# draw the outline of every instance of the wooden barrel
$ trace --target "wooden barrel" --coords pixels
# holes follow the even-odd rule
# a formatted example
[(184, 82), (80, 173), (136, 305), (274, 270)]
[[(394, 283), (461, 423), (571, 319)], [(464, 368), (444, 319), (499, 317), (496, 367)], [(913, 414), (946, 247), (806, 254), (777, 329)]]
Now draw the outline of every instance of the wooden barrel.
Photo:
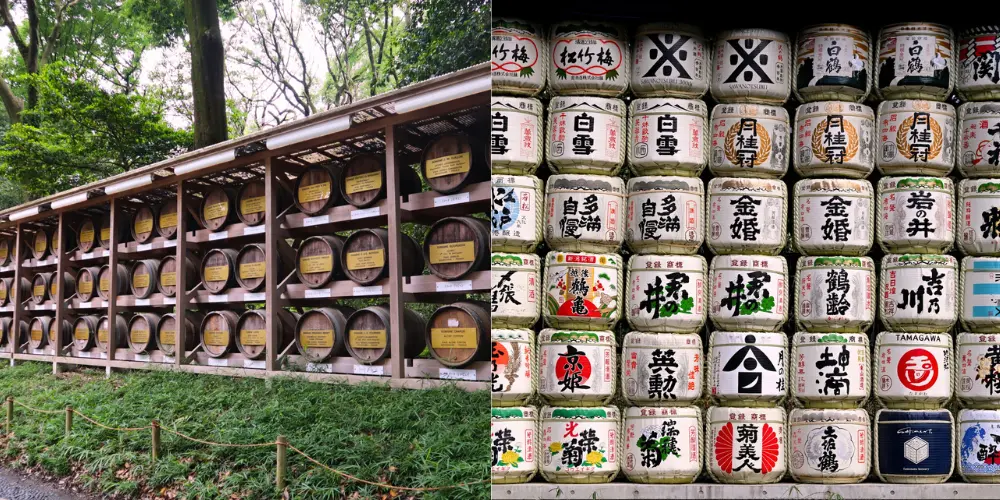
[(218, 231), (222, 229), (232, 222), (236, 220), (233, 207), (233, 202), (234, 196), (229, 189), (221, 187), (215, 187), (205, 193), (200, 207), (198, 211), (199, 223), (206, 229), (213, 231)]
[[(240, 286), (248, 291), (257, 291), (263, 288), (265, 284), (266, 259), (265, 245), (254, 243), (245, 245), (238, 253), (236, 258), (237, 282)], [(294, 258), (291, 248), (282, 243), (278, 243), (279, 254), (277, 271), (280, 278), (286, 276), (289, 268), (292, 264)]]
[[(173, 239), (177, 232), (178, 224), (177, 201), (175, 198), (166, 200), (158, 206), (155, 228), (158, 235), (166, 239)], [(194, 228), (188, 226), (189, 230)]]
[(60, 334), (62, 337), (62, 346), (65, 347), (69, 345), (72, 341), (73, 327), (71, 321), (65, 319), (63, 320), (61, 329), (57, 328), (57, 324), (54, 318), (49, 322), (48, 337), (49, 340), (53, 345)]
[(343, 249), (344, 241), (341, 237), (333, 235), (323, 235), (306, 238), (298, 247), (296, 259), (296, 274), (300, 282), (310, 288), (319, 288), (325, 286), (332, 280), (342, 278), (343, 274), (340, 264), (340, 259)]
[(109, 300), (111, 283), (112, 278), (116, 279), (117, 291), (119, 295), (124, 295), (129, 289), (129, 272), (126, 266), (119, 263), (116, 267), (116, 271), (113, 277), (108, 263), (101, 266), (98, 274), (98, 295), (105, 300)]
[(85, 253), (92, 251), (98, 244), (97, 238), (99, 234), (97, 227), (98, 225), (93, 218), (87, 217), (81, 223), (77, 232), (77, 239), (79, 243), (79, 250)]
[(141, 299), (148, 298), (157, 288), (156, 280), (159, 274), (160, 261), (153, 259), (146, 259), (134, 262), (131, 269), (130, 276), (130, 282), (131, 290), (134, 296)]
[[(262, 309), (246, 310), (239, 318), (237, 325), (238, 334), (236, 338), (237, 348), (247, 359), (256, 360), (264, 356), (266, 349), (266, 311)], [(278, 341), (277, 352), (281, 354), (294, 340), (296, 323), (298, 315), (287, 310), (282, 309), (277, 312), (279, 321), (276, 330)]]
[(429, 185), (434, 191), (444, 194), (450, 194), (460, 191), (466, 186), (474, 182), (485, 180), (489, 174), (487, 168), (482, 162), (482, 155), (475, 153), (482, 149), (474, 144), (468, 135), (458, 132), (441, 134), (434, 138), (425, 148), (421, 165), (421, 172)]
[[(389, 245), (389, 232), (383, 228), (355, 230), (345, 241), (341, 258), (341, 265), (347, 278), (359, 284), (366, 285), (371, 285), (388, 276), (389, 272), (389, 265), (387, 257)], [(423, 271), (424, 262), (420, 246), (413, 238), (401, 232), (402, 272), (404, 276), (420, 275)]]
[(30, 296), (32, 290), (31, 281), (26, 278), (22, 277), (20, 281), (21, 285), (20, 290), (18, 290), (13, 287), (14, 277), (0, 278), (0, 306), (6, 305), (12, 302), (12, 299), (16, 300), (18, 296), (23, 297)]
[(333, 356), (343, 356), (346, 352), (346, 346), (345, 329), (347, 317), (353, 312), (352, 308), (341, 306), (316, 308), (306, 312), (299, 317), (295, 325), (295, 340), (298, 351), (309, 362), (321, 362)]
[[(158, 335), (156, 337), (157, 346), (165, 356), (175, 356), (176, 352), (176, 342), (177, 320), (173, 313), (161, 315), (159, 324), (157, 326)], [(201, 324), (202, 319), (202, 315), (192, 312), (188, 312), (185, 318), (185, 326), (183, 332), (184, 352), (190, 351), (196, 348), (199, 342), (199, 335), (195, 325)]]
[(432, 356), (444, 365), (451, 367), (460, 367), (474, 361), (488, 360), (490, 355), (490, 313), (485, 303), (466, 301), (460, 301), (439, 307), (431, 316), (425, 330), (425, 339)]
[(295, 192), (294, 205), (303, 213), (309, 215), (317, 215), (342, 202), (339, 189), (335, 186), (339, 177), (339, 167), (316, 165), (308, 168), (297, 178), (294, 187)]
[(28, 340), (30, 349), (41, 349), (47, 346), (49, 342), (48, 334), (50, 325), (55, 319), (50, 316), (37, 316), (32, 318), (28, 321), (29, 329), (29, 338)]
[[(111, 230), (110, 223), (110, 214), (102, 216), (99, 220), (99, 231), (98, 242), (101, 248), (106, 250), (110, 249)], [(118, 218), (116, 231), (117, 243), (126, 243), (129, 232), (127, 225), (126, 218), (122, 216)]]
[[(62, 246), (59, 238), (58, 237), (58, 228), (52, 231), (50, 238), (50, 249), (52, 255), (59, 255), (60, 247)], [(65, 242), (65, 248), (72, 250), (74, 248), (73, 241), (73, 235), (71, 231), (65, 231), (63, 238), (63, 242)]]
[[(355, 311), (347, 320), (347, 352), (357, 361), (364, 364), (377, 363), (389, 357), (391, 352), (391, 338), (390, 311), (388, 305), (377, 305)], [(408, 359), (416, 358), (425, 348), (424, 332), (426, 327), (425, 320), (418, 313), (404, 308), (403, 327), (401, 334), (403, 342), (403, 356)]]
[[(77, 283), (75, 278), (69, 271), (64, 271), (64, 284), (66, 289), (63, 295), (64, 300), (71, 297), (76, 294), (76, 287)], [(48, 298), (53, 301), (56, 301), (58, 289), (58, 281), (55, 279), (57, 275), (54, 271), (48, 288)]]
[[(174, 297), (176, 294), (177, 272), (175, 256), (165, 256), (160, 262), (156, 284), (159, 291), (166, 297)], [(186, 286), (190, 288), (197, 284), (198, 278), (198, 268), (193, 259), (183, 259)]]
[(6, 266), (12, 263), (14, 256), (12, 250), (14, 247), (14, 240), (11, 238), (0, 238), (0, 267)]
[(49, 254), (49, 235), (43, 228), (35, 232), (32, 238), (31, 250), (31, 254), (35, 259), (40, 260)]
[(96, 296), (97, 292), (100, 268), (98, 267), (86, 267), (78, 269), (76, 277), (76, 296), (82, 301), (87, 302), (91, 300)]
[(9, 317), (5, 317), (6, 325), (0, 320), (0, 327), (2, 330), (3, 338), (0, 338), (0, 351), (5, 352), (10, 352), (12, 345), (20, 347), (19, 346), (24, 343), (25, 339), (29, 338), (29, 329), (28, 322), (24, 320), (20, 320), (20, 327), (14, 338), (11, 338), (11, 326), (13, 322), (13, 318)]
[[(351, 159), (342, 170), (342, 182), (338, 183), (340, 194), (349, 204), (361, 208), (369, 207), (387, 196), (386, 170), (384, 154), (362, 154)], [(409, 194), (420, 192), (421, 188), (420, 178), (414, 170), (407, 165), (401, 165), (399, 169), (400, 183), (400, 194)]]
[(141, 205), (134, 215), (130, 227), (133, 240), (140, 244), (147, 243), (155, 237), (156, 233), (155, 229), (156, 217), (153, 207), (146, 205)]
[(129, 321), (128, 347), (133, 352), (137, 354), (145, 353), (156, 348), (158, 335), (158, 330), (161, 319), (159, 314), (145, 312), (141, 312), (134, 315)]
[(98, 321), (97, 326), (97, 342), (99, 349), (107, 354), (112, 331), (115, 336), (117, 348), (125, 348), (128, 344), (128, 323), (124, 317), (120, 314), (115, 316), (114, 329), (110, 328), (107, 315), (101, 317)]
[(435, 275), (443, 279), (450, 280), (462, 278), (471, 272), (488, 268), (490, 252), (490, 231), (485, 221), (469, 217), (449, 217), (437, 221), (428, 231), (423, 246), (423, 252), (430, 271)]
[(235, 262), (239, 253), (235, 250), (227, 248), (220, 249), (213, 249), (206, 252), (202, 260), (201, 267), (201, 274), (204, 287), (211, 293), (215, 294), (224, 292), (225, 290), (237, 286)]
[(213, 358), (223, 357), (233, 351), (236, 346), (237, 323), (240, 315), (230, 310), (220, 310), (207, 313), (201, 323), (201, 342), (206, 353)]
[(32, 280), (31, 299), (35, 304), (42, 304), (47, 300), (49, 287), (53, 280), (54, 273), (50, 272), (42, 272), (35, 275)]
[(78, 351), (86, 351), (96, 346), (99, 317), (95, 315), (79, 316), (73, 323), (73, 342)]
[(263, 223), (266, 217), (265, 183), (261, 180), (255, 180), (246, 183), (241, 186), (237, 194), (237, 215), (242, 222), (249, 226), (255, 226)]

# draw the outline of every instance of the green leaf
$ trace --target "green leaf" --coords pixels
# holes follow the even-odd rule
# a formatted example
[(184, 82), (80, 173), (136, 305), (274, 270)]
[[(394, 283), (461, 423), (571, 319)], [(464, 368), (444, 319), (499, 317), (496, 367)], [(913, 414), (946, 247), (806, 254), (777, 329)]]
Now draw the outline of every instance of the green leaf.
[(526, 78), (531, 76), (535, 73), (534, 72), (533, 68), (529, 67), (525, 67), (520, 70), (520, 72), (519, 76)]
[(565, 79), (567, 78), (567, 74), (565, 70), (561, 68), (557, 68), (556, 71), (556, 76), (560, 79)]
[(605, 279), (603, 280), (611, 281), (611, 280), (610, 276), (606, 273), (603, 272), (598, 275), (598, 278)]
[(770, 312), (775, 305), (775, 300), (773, 296), (768, 296), (763, 299), (760, 304), (760, 310), (764, 312)]
[(607, 72), (605, 76), (606, 80), (613, 80), (617, 79), (619, 75), (617, 70), (611, 70)]
[(679, 307), (680, 307), (680, 312), (686, 314), (690, 314), (691, 311), (694, 305), (694, 298), (689, 296), (681, 300)]

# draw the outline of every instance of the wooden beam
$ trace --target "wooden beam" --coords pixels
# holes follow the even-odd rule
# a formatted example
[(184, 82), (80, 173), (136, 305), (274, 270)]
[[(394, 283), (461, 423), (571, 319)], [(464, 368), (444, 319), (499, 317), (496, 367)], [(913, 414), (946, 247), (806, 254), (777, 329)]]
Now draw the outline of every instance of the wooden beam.
[[(59, 217), (58, 224), (54, 237), (59, 244), (59, 250), (57, 258), (56, 275), (57, 292), (54, 298), (55, 304), (55, 318), (57, 335), (55, 340), (49, 339), (55, 350), (55, 356), (63, 356), (63, 341), (64, 337), (62, 331), (63, 321), (67, 319), (68, 313), (66, 303), (65, 282), (64, 275), (69, 269), (68, 256), (71, 249), (66, 247), (64, 235), (67, 216), (61, 213)], [(61, 372), (60, 364), (53, 358), (52, 368), (55, 375)]]
[(118, 347), (117, 343), (118, 337), (116, 333), (117, 317), (119, 310), (117, 303), (117, 297), (122, 291), (118, 290), (117, 267), (119, 260), (118, 244), (119, 240), (119, 224), (123, 214), (120, 204), (116, 198), (112, 198), (110, 205), (110, 242), (108, 252), (108, 262), (110, 279), (109, 288), (109, 296), (107, 312), (108, 322), (108, 351), (106, 369), (107, 377), (111, 374), (116, 351)]
[[(187, 228), (187, 222), (186, 212), (188, 208), (189, 200), (185, 193), (185, 181), (179, 181), (176, 186), (176, 198), (178, 219), (177, 223), (175, 257), (176, 269), (175, 318), (177, 327), (175, 341), (175, 355), (174, 366), (180, 368), (186, 361), (187, 355), (185, 337), (185, 332), (190, 300), (188, 290), (193, 284), (187, 282), (184, 263), (190, 258), (188, 251), (187, 233), (191, 228)], [(196, 330), (201, 325), (195, 325)]]
[(386, 165), (387, 201), (386, 205), (388, 222), (389, 246), (387, 257), (389, 261), (389, 292), (390, 325), (391, 370), (393, 378), (405, 378), (405, 358), (403, 337), (409, 332), (403, 332), (403, 315), (405, 310), (402, 288), (403, 279), (402, 272), (401, 230), (402, 218), (400, 207), (400, 168), (396, 156), (396, 139), (395, 126), (390, 126), (385, 129), (386, 146), (385, 153)]

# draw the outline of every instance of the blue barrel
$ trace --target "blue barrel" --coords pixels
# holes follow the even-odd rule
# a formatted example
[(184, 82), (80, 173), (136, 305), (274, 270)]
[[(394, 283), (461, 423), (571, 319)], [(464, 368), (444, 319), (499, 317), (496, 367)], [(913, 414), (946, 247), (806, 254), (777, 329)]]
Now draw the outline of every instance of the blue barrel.
[(954, 421), (951, 413), (946, 410), (900, 410), (882, 409), (876, 413), (876, 473), (886, 483), (940, 483), (945, 481), (951, 476), (954, 463)]

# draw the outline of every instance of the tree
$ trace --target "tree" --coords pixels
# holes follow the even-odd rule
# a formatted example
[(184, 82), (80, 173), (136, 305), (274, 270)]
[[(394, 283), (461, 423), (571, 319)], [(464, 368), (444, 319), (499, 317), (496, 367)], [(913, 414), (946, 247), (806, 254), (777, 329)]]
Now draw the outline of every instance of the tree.
[(403, 48), (398, 57), (398, 68), (400, 84), (404, 85), (465, 68), (489, 60), (491, 5), (490, 0), (416, 0), (411, 21), (398, 45)]

